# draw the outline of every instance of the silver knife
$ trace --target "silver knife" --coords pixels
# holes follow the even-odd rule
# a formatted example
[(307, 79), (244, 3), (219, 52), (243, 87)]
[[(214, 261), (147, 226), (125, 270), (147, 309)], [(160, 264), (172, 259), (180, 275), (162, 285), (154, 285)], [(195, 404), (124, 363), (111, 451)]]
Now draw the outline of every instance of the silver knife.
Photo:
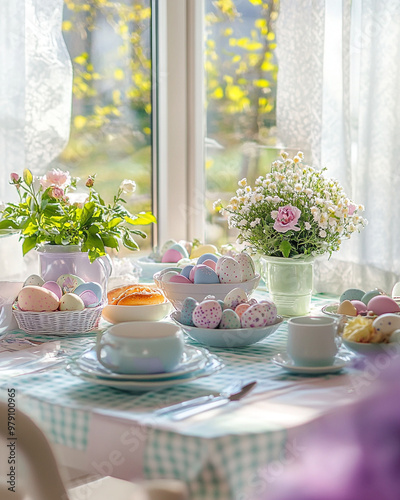
[(234, 393), (227, 397), (216, 397), (211, 401), (196, 405), (195, 407), (176, 412), (171, 418), (174, 420), (179, 421), (209, 410), (218, 408), (227, 404), (232, 401), (238, 401), (244, 397), (253, 389), (257, 382), (253, 381), (243, 386), (239, 391)]

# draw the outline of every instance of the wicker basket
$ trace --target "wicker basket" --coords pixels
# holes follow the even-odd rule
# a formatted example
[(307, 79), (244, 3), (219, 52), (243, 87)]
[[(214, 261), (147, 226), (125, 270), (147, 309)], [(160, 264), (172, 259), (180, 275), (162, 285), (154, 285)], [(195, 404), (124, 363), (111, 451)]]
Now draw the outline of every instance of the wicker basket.
[(86, 308), (81, 311), (65, 311), (43, 312), (22, 311), (13, 306), (13, 314), (18, 324), (19, 328), (30, 334), (50, 334), (54, 335), (63, 334), (72, 334), (90, 332), (98, 326), (102, 311), (107, 302), (104, 302), (96, 307), (90, 308)]

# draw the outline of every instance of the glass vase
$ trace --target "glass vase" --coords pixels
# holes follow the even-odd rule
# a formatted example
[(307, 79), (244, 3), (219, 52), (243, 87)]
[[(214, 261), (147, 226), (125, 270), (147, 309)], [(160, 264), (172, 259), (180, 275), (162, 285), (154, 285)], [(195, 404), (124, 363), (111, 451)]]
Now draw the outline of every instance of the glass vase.
[(305, 315), (310, 312), (313, 283), (314, 257), (296, 258), (290, 258), (263, 256), (260, 258), (262, 265), (262, 275), (272, 300), (276, 304), (279, 315), (288, 317)]

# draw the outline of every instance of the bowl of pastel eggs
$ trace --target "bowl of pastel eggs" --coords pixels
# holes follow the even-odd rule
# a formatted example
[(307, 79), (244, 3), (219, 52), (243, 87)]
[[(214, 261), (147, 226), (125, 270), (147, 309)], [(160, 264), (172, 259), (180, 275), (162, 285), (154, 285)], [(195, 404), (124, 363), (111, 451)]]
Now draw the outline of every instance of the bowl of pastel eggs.
[(184, 300), (180, 311), (174, 311), (171, 315), (172, 320), (181, 327), (188, 336), (199, 343), (212, 347), (233, 348), (249, 346), (258, 342), (273, 334), (283, 322), (283, 318), (277, 315), (277, 310), (274, 303), (266, 300), (258, 302), (254, 299), (248, 297), (242, 288), (234, 288), (221, 300), (211, 297), (198, 302), (193, 297), (188, 297)]
[(44, 281), (40, 276), (32, 275), (27, 278), (12, 307), (13, 313), (19, 327), (27, 333), (36, 334), (56, 334), (83, 333), (91, 331), (97, 327), (105, 302), (101, 285), (95, 282), (86, 282), (79, 277), (71, 274), (64, 274), (55, 281)]
[(253, 260), (247, 253), (243, 252), (232, 257), (226, 255), (219, 257), (213, 254), (207, 253), (199, 257), (196, 264), (190, 264), (181, 269), (177, 267), (168, 268), (154, 275), (154, 280), (158, 287), (162, 289), (166, 297), (173, 304), (176, 309), (180, 310), (186, 297), (191, 297), (199, 302), (209, 295), (213, 296), (218, 300), (224, 300), (225, 296), (234, 288), (241, 288), (248, 296), (254, 291), (260, 280), (260, 275), (256, 274)]
[(217, 254), (217, 248), (213, 245), (201, 245), (193, 249), (189, 253), (188, 249), (188, 245), (185, 245), (184, 242), (178, 242), (174, 240), (169, 240), (160, 248), (162, 249), (153, 251), (149, 256), (137, 258), (137, 263), (140, 267), (142, 272), (140, 277), (144, 280), (152, 280), (153, 275), (165, 269), (175, 265), (178, 267), (182, 268), (192, 260), (197, 258), (206, 253)]

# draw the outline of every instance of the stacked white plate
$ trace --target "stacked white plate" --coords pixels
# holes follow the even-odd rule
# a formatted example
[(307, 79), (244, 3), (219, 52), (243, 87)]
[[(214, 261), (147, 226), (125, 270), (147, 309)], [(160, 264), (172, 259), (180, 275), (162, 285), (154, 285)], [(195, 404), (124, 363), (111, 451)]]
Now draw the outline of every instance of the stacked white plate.
[(202, 377), (210, 376), (224, 367), (223, 362), (216, 356), (209, 353), (206, 349), (185, 345), (181, 361), (177, 367), (171, 372), (166, 372), (150, 374), (120, 374), (110, 371), (97, 361), (95, 346), (86, 351), (79, 357), (73, 360), (67, 367), (68, 372), (90, 383), (135, 392), (142, 392), (159, 390), (192, 381)]

